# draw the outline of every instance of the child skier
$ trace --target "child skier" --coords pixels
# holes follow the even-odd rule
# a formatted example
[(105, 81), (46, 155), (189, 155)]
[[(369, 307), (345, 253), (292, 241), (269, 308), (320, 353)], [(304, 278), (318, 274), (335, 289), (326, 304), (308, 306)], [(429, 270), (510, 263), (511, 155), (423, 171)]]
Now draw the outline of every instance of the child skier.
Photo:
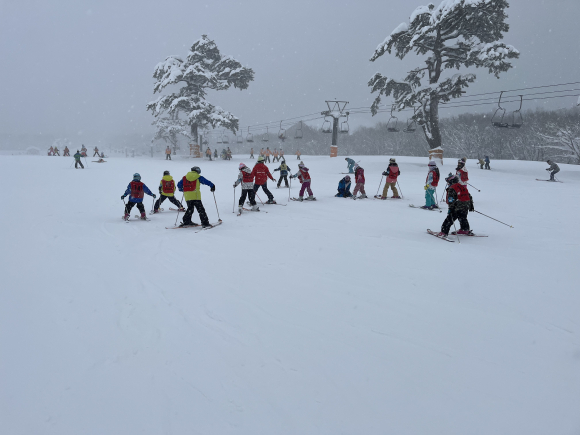
[(94, 148), (94, 152), (93, 157), (97, 156), (97, 157), (101, 156), (99, 154), (99, 151), (97, 147), (95, 146)]
[(400, 174), (400, 170), (396, 162), (395, 158), (391, 158), (387, 169), (382, 175), (387, 177), (385, 181), (385, 184), (382, 195), (380, 199), (385, 200), (387, 199), (388, 189), (391, 188), (393, 192), (392, 199), (400, 199), (396, 185), (398, 177)]
[(254, 151), (252, 146), (250, 153), (250, 159), (254, 159)]
[(309, 195), (305, 200), (317, 200), (313, 195), (312, 191), (310, 187), (311, 183), (311, 178), (309, 173), (309, 169), (305, 167), (304, 163), (300, 162), (298, 166), (300, 170), (294, 175), (290, 178), (298, 178), (302, 186), (300, 191), (298, 200), (303, 202), (304, 198), (303, 197), (305, 190), (307, 190)]
[(550, 166), (550, 167), (545, 169), (548, 171), (551, 171), (550, 176), (550, 181), (555, 181), (554, 177), (556, 173), (558, 173), (560, 170), (559, 166), (554, 162), (550, 160), (547, 160), (547, 162)]
[(210, 148), (208, 147), (206, 150), (206, 157), (210, 160), (208, 161), (212, 161), (212, 153)]
[(485, 161), (483, 158), (479, 158), (478, 160), (479, 166), (480, 164), (480, 169), (484, 169)]
[(53, 155), (56, 156), (58, 155), (59, 157), (60, 155), (58, 148), (55, 146), (54, 148)]
[(439, 208), (437, 204), (434, 196), (440, 177), (440, 173), (435, 161), (433, 160), (428, 162), (429, 170), (426, 180), (425, 191), (426, 205), (420, 208), (432, 210), (436, 208)]
[(70, 156), (70, 149), (69, 151), (68, 146), (65, 146), (63, 153), (63, 156)]
[(467, 189), (467, 187), (460, 183), (459, 178), (455, 175), (451, 174), (446, 180), (448, 184), (446, 201), (449, 206), (448, 214), (441, 227), (441, 231), (438, 235), (438, 237), (447, 237), (451, 226), (455, 220), (459, 219), (460, 225), (460, 230), (456, 233), (467, 235), (472, 234), (467, 217), (469, 211), (474, 211), (473, 200)]
[(169, 146), (167, 146), (165, 151), (166, 159), (167, 160), (171, 160), (171, 150)]
[(203, 228), (211, 227), (204, 207), (201, 200), (200, 183), (210, 187), (211, 192), (215, 192), (215, 185), (210, 181), (200, 175), (201, 171), (200, 167), (194, 166), (179, 182), (177, 186), (179, 190), (184, 193), (184, 198), (188, 207), (180, 227), (184, 227), (196, 225), (191, 220), (196, 207), (197, 208)]
[(48, 151), (48, 156), (53, 156), (54, 154), (54, 148), (51, 146)]
[(271, 162), (270, 158), (271, 154), (271, 150), (270, 152), (269, 147), (267, 147), (265, 151), (265, 160), (270, 163)]
[(340, 181), (338, 187), (338, 193), (334, 196), (338, 197), (347, 198), (352, 197), (352, 193), (350, 191), (351, 183), (351, 179), (349, 175), (347, 175), (342, 179)]
[(279, 188), (283, 179), (285, 182), (285, 187), (287, 188), (289, 187), (287, 175), (291, 170), (287, 165), (284, 159), (282, 162), (278, 168), (274, 169), (274, 171), (280, 171), (280, 177), (277, 184), (277, 188)]
[(468, 172), (466, 168), (465, 167), (465, 163), (464, 159), (459, 159), (458, 161), (458, 165), (456, 169), (456, 174), (459, 180), (459, 181), (462, 185), (466, 186), (469, 179), (468, 176)]
[(273, 153), (273, 162), (279, 161), (279, 154), (277, 149), (275, 149)]
[(214, 159), (216, 159), (217, 161), (218, 155), (217, 147), (214, 151)]
[(297, 150), (296, 152), (297, 160), (300, 160), (301, 158), (301, 154), (300, 150)]
[(83, 170), (84, 168), (84, 167), (81, 161), (81, 154), (78, 149), (76, 153), (74, 156), (73, 156), (75, 160), (75, 169), (79, 168), (78, 167), (79, 164)]
[(264, 163), (264, 157), (260, 156), (257, 161), (251, 173), (255, 180), (254, 187), (254, 191), (256, 194), (261, 186), (268, 198), (267, 204), (277, 204), (272, 194), (269, 190), (267, 186), (267, 181), (269, 177), (273, 181), (275, 181), (270, 172), (268, 168)]
[(238, 211), (238, 215), (242, 213), (244, 203), (247, 196), (249, 199), (249, 201), (252, 207), (252, 211), (259, 211), (259, 207), (257, 205), (255, 200), (254, 183), (254, 176), (251, 169), (247, 167), (244, 163), (240, 163), (239, 167), (239, 171), (238, 178), (232, 187), (236, 188), (241, 182), (242, 192), (239, 200)]
[(364, 199), (368, 197), (367, 196), (364, 188), (365, 180), (364, 173), (364, 169), (357, 164), (356, 163), (354, 167), (355, 171), (355, 183), (356, 181), (355, 187), (353, 191), (353, 199), (357, 199), (357, 194), (360, 190), (361, 194), (360, 199)]
[(172, 203), (177, 206), (180, 211), (185, 211), (185, 210), (181, 202), (180, 202), (174, 197), (174, 193), (176, 189), (175, 183), (173, 178), (170, 174), (170, 172), (166, 170), (164, 173), (159, 185), (159, 191), (160, 195), (159, 199), (155, 202), (154, 207), (153, 213), (158, 213), (160, 205), (167, 199)]
[(485, 169), (490, 170), (490, 160), (489, 156), (485, 156), (484, 160), (485, 162)]
[(356, 162), (352, 159), (347, 157), (345, 159), (347, 163), (348, 167), (347, 167), (349, 174), (354, 174), (354, 168), (356, 164)]
[(133, 176), (133, 180), (129, 183), (125, 192), (121, 197), (122, 201), (129, 194), (129, 200), (125, 206), (125, 210), (124, 219), (127, 220), (129, 219), (131, 209), (136, 205), (141, 214), (141, 219), (146, 220), (146, 215), (144, 207), (142, 203), (143, 201), (144, 193), (145, 193), (151, 196), (155, 199), (156, 195), (152, 193), (149, 189), (144, 183), (140, 181), (141, 177), (139, 173), (135, 173)]

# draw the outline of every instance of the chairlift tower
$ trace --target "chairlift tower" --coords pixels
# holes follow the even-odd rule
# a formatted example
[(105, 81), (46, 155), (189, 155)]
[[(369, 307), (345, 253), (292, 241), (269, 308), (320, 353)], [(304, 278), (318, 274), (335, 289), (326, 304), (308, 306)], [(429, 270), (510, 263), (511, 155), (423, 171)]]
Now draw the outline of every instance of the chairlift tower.
[(337, 143), (339, 127), (340, 118), (344, 117), (348, 117), (349, 113), (345, 111), (345, 107), (350, 102), (346, 101), (330, 100), (332, 101), (325, 101), (326, 105), (327, 103), (328, 110), (320, 113), (324, 116), (329, 116), (333, 118), (332, 137), (331, 157), (336, 157), (337, 153)]

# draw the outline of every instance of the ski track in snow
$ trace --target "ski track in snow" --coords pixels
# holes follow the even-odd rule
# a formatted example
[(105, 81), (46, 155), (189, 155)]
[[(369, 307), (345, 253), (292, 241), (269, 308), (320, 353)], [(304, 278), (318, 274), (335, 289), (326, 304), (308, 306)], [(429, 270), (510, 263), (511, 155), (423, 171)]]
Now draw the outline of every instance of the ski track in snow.
[[(533, 435), (577, 433), (580, 404), (578, 259), (580, 236), (577, 227), (580, 167), (560, 164), (559, 183), (537, 183), (545, 174), (545, 162), (492, 161), (492, 171), (480, 170), (470, 159), (468, 168), (476, 210), (515, 226), (511, 229), (475, 213), (468, 215), (473, 230), (489, 238), (461, 238), (460, 243), (446, 243), (428, 235), (426, 229), (439, 230), (446, 213), (422, 213), (407, 204), (423, 205), (427, 158), (398, 157), (404, 201), (354, 201), (333, 196), (347, 164), (341, 158), (301, 156), (312, 174), (312, 190), (319, 201), (313, 203), (288, 201), (288, 191), (267, 182), (276, 199), (288, 207), (267, 207), (268, 213), (246, 213), (239, 220), (231, 210), (238, 163), (254, 164), (244, 155), (221, 161), (111, 157), (105, 165), (92, 165), (84, 170), (69, 169), (71, 158), (0, 155), (0, 176), (5, 188), (1, 219), (0, 362), (0, 433), (85, 434), (258, 434), (463, 434), (518, 433)], [(195, 163), (217, 187), (216, 196), (223, 225), (210, 231), (167, 231), (177, 216), (173, 213), (149, 214), (153, 200), (146, 195), (144, 205), (151, 222), (123, 222), (121, 196), (135, 171), (155, 194), (164, 169), (169, 169), (177, 182)], [(357, 156), (365, 170), (367, 195), (374, 196), (390, 156)], [(211, 223), (218, 220), (212, 193), (202, 185), (202, 198)], [(446, 159), (441, 175), (454, 171), (456, 159)], [(298, 181), (289, 192), (298, 197)]]

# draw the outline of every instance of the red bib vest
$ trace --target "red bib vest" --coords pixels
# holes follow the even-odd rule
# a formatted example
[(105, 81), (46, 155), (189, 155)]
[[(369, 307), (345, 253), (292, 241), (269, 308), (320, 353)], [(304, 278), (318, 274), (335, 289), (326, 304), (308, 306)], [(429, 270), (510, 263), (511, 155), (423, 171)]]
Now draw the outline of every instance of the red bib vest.
[(183, 191), (186, 192), (191, 191), (195, 191), (196, 189), (198, 180), (190, 181), (185, 177), (183, 177)]
[(243, 183), (253, 183), (254, 177), (251, 172), (249, 173), (245, 171), (241, 171), (242, 173), (242, 179)]
[(464, 202), (468, 202), (470, 199), (469, 193), (467, 188), (464, 186), (460, 184), (456, 183), (450, 187), (457, 193), (458, 199), (459, 201)]
[(163, 180), (161, 181), (162, 187), (163, 194), (164, 193), (169, 193), (169, 194), (173, 193), (175, 189), (175, 185), (174, 180), (169, 181)]
[(130, 183), (131, 189), (131, 197), (134, 198), (144, 198), (143, 183), (139, 181), (133, 181)]
[(437, 186), (440, 179), (440, 174), (437, 168), (433, 172), (433, 178), (432, 185), (436, 187)]

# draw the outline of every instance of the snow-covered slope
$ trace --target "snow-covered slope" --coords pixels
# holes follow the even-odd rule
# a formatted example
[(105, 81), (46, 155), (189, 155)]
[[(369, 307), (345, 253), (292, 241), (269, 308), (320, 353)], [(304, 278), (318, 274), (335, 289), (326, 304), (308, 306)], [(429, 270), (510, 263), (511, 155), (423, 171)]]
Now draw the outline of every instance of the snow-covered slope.
[[(495, 161), (491, 171), (480, 170), (472, 160), (468, 165), (476, 209), (514, 226), (513, 230), (478, 214), (469, 214), (472, 228), (490, 238), (463, 238), (460, 243), (447, 243), (425, 234), (426, 228), (439, 229), (445, 214), (409, 208), (423, 203), (427, 159), (400, 157), (402, 201), (355, 201), (333, 197), (347, 164), (340, 158), (302, 156), (311, 173), (317, 202), (261, 207), (266, 213), (232, 214), (238, 162), (252, 163), (241, 155), (228, 162), (111, 158), (104, 164), (90, 163), (85, 171), (68, 168), (73, 159), (23, 156), (1, 156), (0, 267), (0, 434), (110, 435), (123, 434), (482, 434), (578, 434), (580, 430), (579, 252), (580, 236), (578, 232), (580, 168), (562, 164), (561, 183), (536, 182), (535, 178), (547, 178), (544, 163)], [(216, 196), (223, 225), (210, 231), (166, 230), (176, 219), (172, 211), (152, 216), (150, 222), (123, 222), (121, 196), (135, 171), (154, 192), (165, 168), (178, 180), (194, 163), (201, 166), (202, 174), (217, 185)], [(389, 157), (357, 157), (366, 171), (368, 196), (374, 195)], [(202, 197), (212, 223), (218, 219), (210, 189), (202, 186)], [(278, 202), (287, 203), (287, 189), (273, 189)], [(454, 168), (454, 160), (446, 160), (442, 176)]]

